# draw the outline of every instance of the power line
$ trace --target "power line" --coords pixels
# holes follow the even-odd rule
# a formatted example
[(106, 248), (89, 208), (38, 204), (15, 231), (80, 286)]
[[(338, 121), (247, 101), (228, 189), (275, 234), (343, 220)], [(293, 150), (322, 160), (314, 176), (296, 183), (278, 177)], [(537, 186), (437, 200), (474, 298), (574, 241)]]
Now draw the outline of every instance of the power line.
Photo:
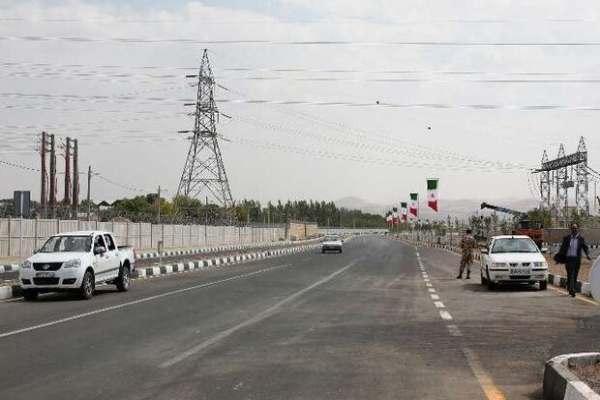
[(0, 36), (0, 40), (11, 41), (42, 42), (46, 41), (76, 43), (81, 44), (98, 43), (139, 44), (200, 45), (205, 46), (214, 45), (293, 46), (324, 46), (329, 47), (336, 46), (349, 47), (353, 46), (384, 47), (418, 46), (435, 47), (596, 47), (600, 46), (600, 42), (592, 41), (548, 41), (544, 42), (532, 41), (430, 41), (409, 40), (401, 41), (396, 40), (386, 41), (361, 41), (339, 40), (299, 40), (283, 41), (263, 39), (238, 39), (216, 40), (203, 40), (188, 38), (151, 38), (129, 37), (97, 38), (81, 36), (66, 37), (33, 35), (29, 36), (17, 36), (6, 35)]

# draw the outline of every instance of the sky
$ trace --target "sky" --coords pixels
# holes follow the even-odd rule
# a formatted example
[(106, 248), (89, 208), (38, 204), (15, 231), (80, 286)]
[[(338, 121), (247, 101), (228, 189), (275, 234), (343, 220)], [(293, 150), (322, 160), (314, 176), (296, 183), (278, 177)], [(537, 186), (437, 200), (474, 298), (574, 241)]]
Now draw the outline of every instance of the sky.
[[(469, 1), (328, 0), (214, 1), (0, 1), (0, 197), (12, 197), (12, 190), (31, 190), (35, 199), (39, 197), (39, 173), (25, 168), (40, 168), (37, 147), (41, 130), (80, 140), (80, 170), (93, 166), (92, 197), (99, 202), (156, 191), (159, 184), (168, 198), (176, 194), (189, 143), (179, 130), (192, 129), (193, 121), (185, 104), (195, 98), (195, 88), (184, 75), (195, 73), (206, 47), (218, 85), (214, 94), (220, 111), (231, 118), (221, 117), (218, 130), (225, 140), (220, 143), (234, 199), (253, 198), (261, 201), (295, 199), (333, 200), (354, 196), (376, 204), (394, 204), (407, 199), (410, 192), (426, 193), (425, 178), (440, 178), (440, 199), (539, 199), (539, 182), (529, 171), (539, 166), (544, 149), (554, 158), (563, 142), (568, 153), (575, 151), (581, 135), (587, 140), (591, 167), (598, 169), (600, 90), (600, 6), (595, 0)], [(58, 173), (65, 169), (59, 157)]]

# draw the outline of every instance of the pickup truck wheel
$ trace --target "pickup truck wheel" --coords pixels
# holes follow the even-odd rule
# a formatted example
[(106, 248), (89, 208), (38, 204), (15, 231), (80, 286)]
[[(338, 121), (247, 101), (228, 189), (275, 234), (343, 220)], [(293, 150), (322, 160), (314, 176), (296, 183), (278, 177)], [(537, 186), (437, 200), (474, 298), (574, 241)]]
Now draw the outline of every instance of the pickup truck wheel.
[(496, 283), (491, 281), (492, 280), (488, 280), (487, 283), (488, 288), (490, 291), (495, 289), (497, 286), (497, 284)]
[(547, 290), (547, 281), (540, 281), (539, 284), (539, 289), (543, 291), (543, 290)]
[(122, 292), (127, 291), (128, 291), (130, 283), (130, 271), (128, 266), (123, 266), (125, 267), (122, 267), (118, 277), (115, 281), (118, 290)]
[(38, 291), (34, 289), (24, 289), (22, 293), (25, 300), (26, 301), (35, 301), (38, 297)]
[(79, 290), (80, 294), (82, 298), (87, 300), (92, 298), (94, 293), (95, 285), (95, 280), (92, 271), (89, 270), (85, 272), (80, 289)]

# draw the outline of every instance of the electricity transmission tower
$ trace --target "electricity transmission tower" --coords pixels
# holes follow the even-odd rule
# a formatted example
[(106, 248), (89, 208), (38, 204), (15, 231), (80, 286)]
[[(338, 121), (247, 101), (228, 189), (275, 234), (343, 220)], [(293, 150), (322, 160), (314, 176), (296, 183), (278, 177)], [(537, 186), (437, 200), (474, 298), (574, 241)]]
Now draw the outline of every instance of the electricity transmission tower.
[(198, 79), (197, 96), (196, 102), (188, 105), (195, 105), (195, 122), (193, 131), (178, 131), (182, 133), (192, 133), (189, 150), (176, 195), (182, 195), (202, 199), (206, 196), (214, 200), (217, 204), (227, 208), (233, 206), (233, 200), (218, 140), (216, 125), (219, 112), (215, 104), (214, 95), (215, 81), (208, 57), (207, 51), (205, 48), (198, 75), (189, 75), (185, 77)]

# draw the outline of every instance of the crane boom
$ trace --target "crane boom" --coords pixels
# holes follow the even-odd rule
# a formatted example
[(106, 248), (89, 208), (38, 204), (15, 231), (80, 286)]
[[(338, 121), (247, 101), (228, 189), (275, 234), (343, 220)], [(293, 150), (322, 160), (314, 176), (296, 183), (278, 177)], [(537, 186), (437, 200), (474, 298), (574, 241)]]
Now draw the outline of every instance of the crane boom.
[(527, 216), (527, 213), (522, 212), (503, 207), (492, 205), (485, 202), (484, 201), (481, 205), (481, 209), (491, 209), (500, 212), (523, 218)]

